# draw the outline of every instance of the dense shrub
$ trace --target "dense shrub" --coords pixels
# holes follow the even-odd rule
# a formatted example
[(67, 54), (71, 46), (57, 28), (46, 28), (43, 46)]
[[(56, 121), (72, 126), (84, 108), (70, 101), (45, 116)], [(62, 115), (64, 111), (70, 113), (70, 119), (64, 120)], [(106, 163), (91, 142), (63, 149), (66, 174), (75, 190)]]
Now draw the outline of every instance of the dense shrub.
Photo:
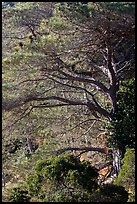
[(115, 184), (120, 185), (122, 185), (126, 190), (130, 192), (129, 195), (129, 201), (131, 202), (135, 202), (135, 149), (131, 148), (133, 149), (128, 148), (126, 151), (126, 152), (123, 159), (123, 164), (120, 172), (118, 177), (115, 181)]
[(121, 149), (122, 151), (126, 147), (134, 148), (135, 146), (135, 79), (133, 78), (134, 79), (127, 80), (120, 83), (120, 88), (117, 94), (117, 110), (115, 114), (113, 119), (108, 128), (112, 133), (109, 139), (109, 144), (113, 147), (115, 146)]
[(35, 173), (29, 176), (27, 180), (28, 190), (33, 198), (35, 196), (42, 201), (47, 202), (99, 202), (103, 201), (105, 202), (110, 201), (114, 201), (118, 202), (118, 201), (122, 200), (126, 201), (128, 196), (126, 191), (125, 191), (124, 187), (118, 186), (106, 186), (102, 187), (98, 185), (97, 181), (98, 173), (96, 168), (92, 167), (89, 162), (80, 162), (80, 160), (72, 155), (66, 154), (62, 154), (62, 155), (41, 160), (35, 165)]
[[(98, 176), (98, 172), (96, 168), (91, 166), (90, 162), (80, 162), (79, 158), (73, 156), (68, 154), (63, 154), (61, 155), (52, 157), (38, 161), (34, 168), (34, 173), (29, 175), (23, 188), (13, 188), (10, 193), (8, 200), (10, 202), (117, 202), (122, 201), (127, 202), (128, 194), (122, 186), (110, 185), (99, 186), (97, 180)], [(26, 190), (24, 190), (26, 186)]]
[(92, 197), (92, 201), (97, 202), (122, 202), (120, 201), (124, 202), (127, 202), (128, 198), (128, 194), (124, 187), (121, 186), (117, 186), (113, 184), (110, 184), (102, 186), (98, 189), (98, 191), (94, 193)]

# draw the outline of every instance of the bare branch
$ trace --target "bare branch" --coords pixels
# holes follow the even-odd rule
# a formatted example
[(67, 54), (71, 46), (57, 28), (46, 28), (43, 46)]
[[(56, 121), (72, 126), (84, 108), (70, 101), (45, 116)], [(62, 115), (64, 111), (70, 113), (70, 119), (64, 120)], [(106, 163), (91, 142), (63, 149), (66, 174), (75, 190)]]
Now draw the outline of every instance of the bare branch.
[[(7, 101), (3, 100), (2, 105), (2, 109), (5, 111), (9, 111), (13, 109), (21, 106), (25, 104), (26, 103), (33, 101), (42, 101), (51, 100), (55, 100), (63, 102), (65, 102), (65, 104), (52, 104), (54, 105), (47, 104), (43, 105), (45, 104), (41, 104), (46, 107), (51, 107), (71, 105), (86, 105), (86, 103), (82, 101), (74, 101), (60, 97), (54, 96), (50, 96), (41, 98), (37, 96), (35, 95), (37, 94), (30, 94), (30, 95), (22, 97), (19, 97), (14, 100)], [(43, 106), (38, 106), (41, 107)], [(33, 107), (34, 109), (34, 106)]]
[(60, 73), (65, 76), (68, 77), (66, 78), (72, 81), (76, 81), (90, 83), (97, 86), (98, 87), (99, 87), (102, 92), (109, 93), (109, 89), (99, 81), (95, 80), (96, 79), (91, 79), (84, 77), (76, 77), (78, 76), (75, 77), (71, 75), (60, 70), (59, 69), (59, 73)]
[[(93, 97), (93, 94), (90, 92), (85, 88), (78, 86), (76, 86), (64, 83), (55, 79), (51, 77), (47, 76), (47, 77), (55, 82), (60, 84), (64, 86), (76, 89), (81, 90), (85, 92), (91, 96)], [(92, 91), (93, 91), (93, 90), (92, 89)]]
[(5, 111), (10, 111), (15, 108), (22, 106), (26, 103), (29, 103), (27, 102), (32, 101), (34, 96), (30, 95), (27, 97), (23, 96), (21, 97), (15, 98), (17, 99), (7, 101), (5, 100), (2, 101), (2, 110)]
[(57, 155), (61, 154), (66, 151), (95, 151), (100, 152), (106, 154), (108, 154), (108, 151), (106, 151), (106, 148), (92, 147), (68, 147), (66, 148), (61, 149), (57, 151), (56, 150)]
[(80, 100), (78, 101), (79, 100), (75, 101), (64, 98), (56, 96), (48, 96), (46, 97), (42, 97), (38, 98), (40, 97), (35, 97), (31, 100), (40, 101), (53, 100), (62, 101), (60, 102), (65, 102), (66, 104), (73, 105), (86, 105), (86, 103), (85, 102), (81, 100), (80, 102)]
[[(102, 92), (104, 92), (108, 93), (109, 91), (109, 90), (104, 84), (99, 81), (95, 80), (94, 78), (90, 79), (82, 75), (80, 76), (82, 77), (74, 76), (63, 71), (61, 70), (63, 69), (58, 69), (57, 71), (64, 76), (68, 78), (67, 79), (74, 81), (77, 81), (90, 83), (94, 85), (95, 85), (100, 88)], [(59, 65), (67, 68), (67, 70), (72, 70), (72, 65), (69, 65), (64, 62), (61, 58), (54, 53), (53, 54), (54, 58), (58, 63)]]
[(93, 121), (97, 120), (95, 121), (100, 121), (100, 120), (95, 118), (91, 118), (86, 120), (85, 120), (78, 123), (74, 126), (71, 128), (66, 130), (66, 132), (71, 131), (76, 128), (80, 126), (80, 125), (88, 122), (89, 121), (95, 120)]
[(47, 104), (41, 104), (32, 106), (34, 108), (48, 108), (61, 107), (65, 106), (78, 105), (82, 105), (80, 104), (55, 104), (51, 105)]
[(18, 118), (10, 125), (9, 125), (2, 129), (2, 131), (3, 131), (12, 127), (24, 118), (31, 113), (31, 112), (33, 108), (31, 107), (32, 108), (28, 107), (18, 116)]

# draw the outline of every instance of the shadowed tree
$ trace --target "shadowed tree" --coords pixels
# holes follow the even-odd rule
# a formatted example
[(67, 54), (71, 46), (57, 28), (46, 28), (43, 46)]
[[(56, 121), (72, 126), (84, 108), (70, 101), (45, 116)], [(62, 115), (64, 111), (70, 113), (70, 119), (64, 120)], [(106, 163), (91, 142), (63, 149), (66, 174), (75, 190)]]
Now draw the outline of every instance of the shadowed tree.
[[(68, 107), (68, 109), (79, 112), (79, 119), (84, 114), (89, 116), (90, 120), (97, 121), (101, 121), (105, 120), (106, 123), (112, 121), (115, 113), (117, 112), (117, 93), (119, 89), (119, 81), (123, 80), (134, 75), (134, 22), (134, 2), (90, 2), (86, 4), (79, 2), (63, 2), (59, 3), (45, 2), (32, 2), (28, 11), (24, 6), (24, 10), (20, 11), (17, 7), (14, 11), (15, 18), (13, 22), (15, 30), (12, 34), (5, 31), (6, 20), (10, 21), (9, 14), (4, 13), (5, 17), (3, 20), (3, 50), (8, 46), (8, 51), (3, 54), (3, 70), (8, 70), (10, 65), (9, 75), (14, 72), (10, 79), (5, 78), (3, 74), (3, 84), (6, 90), (3, 95), (2, 108), (4, 113), (9, 112), (16, 114), (21, 118), (30, 115), (38, 110), (44, 110), (48, 108), (63, 108)], [(26, 46), (17, 53), (15, 51), (16, 39), (22, 39)], [(27, 44), (27, 35), (36, 35), (35, 42)], [(12, 39), (12, 46), (8, 39)], [(18, 32), (17, 27), (22, 31)]]

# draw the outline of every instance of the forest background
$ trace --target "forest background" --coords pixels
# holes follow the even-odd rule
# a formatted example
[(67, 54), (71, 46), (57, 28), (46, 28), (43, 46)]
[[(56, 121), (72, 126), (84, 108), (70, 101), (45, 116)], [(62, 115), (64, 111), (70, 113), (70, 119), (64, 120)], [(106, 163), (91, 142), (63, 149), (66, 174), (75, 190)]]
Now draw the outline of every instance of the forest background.
[[(11, 193), (14, 186), (17, 187), (13, 195), (22, 196), (20, 189), (26, 189), (26, 185), (28, 189), (27, 193), (30, 197), (26, 197), (32, 201), (51, 199), (47, 195), (43, 198), (41, 193), (47, 184), (40, 184), (44, 187), (35, 192), (30, 183), (39, 185), (40, 181), (35, 178), (31, 179), (26, 183), (27, 178), (33, 173), (37, 162), (46, 158), (53, 157), (58, 158), (60, 154), (69, 150), (73, 155), (81, 160), (88, 160), (98, 171), (102, 169), (104, 165), (111, 167), (107, 175), (101, 177), (101, 182), (104, 182), (109, 176), (113, 177), (113, 182), (118, 185), (122, 185), (128, 193), (128, 199), (134, 200), (135, 192), (134, 182), (135, 176), (134, 177), (135, 166), (134, 162), (135, 134), (135, 114), (134, 110), (135, 100), (135, 59), (134, 55), (135, 49), (135, 2), (36, 2), (12, 2), (13, 4), (3, 8), (2, 13), (2, 108), (3, 112), (2, 117), (2, 149), (3, 171), (3, 200), (10, 199), (8, 194), (10, 188)], [(95, 186), (94, 190), (95, 194), (90, 197), (84, 192), (82, 198), (92, 200), (109, 199), (104, 196), (99, 196)], [(55, 193), (51, 200), (60, 201), (61, 198)], [(71, 184), (74, 190), (72, 192), (80, 196), (79, 192), (75, 192), (76, 187)], [(70, 194), (70, 189), (66, 187), (69, 191), (67, 199), (71, 200)], [(56, 187), (56, 191), (52, 185), (52, 191), (59, 192)], [(42, 174), (38, 170), (36, 174)]]

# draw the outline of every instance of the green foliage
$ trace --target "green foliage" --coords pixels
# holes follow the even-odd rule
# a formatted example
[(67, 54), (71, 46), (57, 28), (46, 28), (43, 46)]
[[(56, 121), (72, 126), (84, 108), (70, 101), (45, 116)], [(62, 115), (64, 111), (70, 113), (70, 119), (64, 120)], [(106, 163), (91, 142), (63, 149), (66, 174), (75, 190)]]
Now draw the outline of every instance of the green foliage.
[(133, 78), (120, 83), (120, 89), (117, 94), (117, 103), (118, 109), (114, 116), (114, 117), (110, 125), (109, 124), (109, 129), (112, 133), (109, 139), (109, 141), (110, 145), (120, 147), (118, 148), (132, 147), (134, 148), (135, 146), (135, 79)]
[(38, 195), (39, 191), (41, 187), (41, 183), (40, 185), (41, 180), (39, 175), (35, 174), (28, 176), (27, 181), (28, 186), (29, 184), (29, 189), (30, 195)]
[(8, 201), (11, 202), (29, 202), (30, 198), (28, 195), (28, 191), (23, 190), (19, 188), (13, 188), (10, 194)]
[(98, 186), (97, 182), (97, 178), (98, 174), (97, 171), (98, 170), (93, 167), (87, 162), (83, 162), (81, 163), (78, 158), (74, 157), (73, 155), (63, 154), (62, 155), (55, 157), (50, 157), (46, 159), (40, 160), (38, 162), (35, 166), (34, 171), (35, 169), (35, 173), (31, 175), (27, 178), (27, 182), (28, 190), (32, 197), (37, 196), (41, 199), (45, 201), (53, 201), (57, 202), (68, 201), (88, 201), (90, 197), (91, 192), (96, 190)]
[(61, 11), (65, 12), (68, 16), (73, 17), (73, 21), (75, 19), (81, 22), (85, 21), (84, 20), (86, 21), (88, 17), (89, 18), (90, 16), (91, 8), (87, 6), (89, 5), (85, 4), (81, 3), (83, 2), (69, 2), (65, 3), (67, 2), (63, 3), (65, 2), (61, 3), (59, 7)]
[(113, 10), (113, 12), (116, 11), (122, 13), (126, 13), (130, 14), (129, 13), (133, 15), (135, 14), (135, 3), (133, 2), (103, 2), (106, 8), (112, 12)]
[[(67, 154), (63, 154), (59, 156), (53, 156), (46, 159), (41, 160), (36, 164), (34, 169), (34, 173), (29, 175), (26, 181), (22, 187), (18, 187), (9, 189), (10, 195), (8, 198), (9, 202), (66, 202), (110, 202), (127, 201), (127, 193), (124, 188), (124, 187), (112, 185), (100, 186), (97, 183), (97, 178), (98, 174), (96, 169), (87, 162), (80, 162), (80, 160), (72, 155)], [(27, 189), (26, 191), (23, 189)]]
[(92, 202), (92, 194), (89, 194), (89, 192), (83, 191), (77, 191), (79, 190), (69, 193), (68, 190), (64, 190), (66, 189), (62, 190), (53, 195), (50, 199), (51, 200), (47, 199), (49, 200), (45, 200), (43, 201), (54, 202)]
[(65, 154), (66, 155), (61, 155), (55, 158), (56, 157), (52, 157), (44, 160), (40, 160), (36, 165), (35, 168), (35, 172), (38, 174), (42, 173), (43, 176), (57, 183), (64, 182), (62, 183), (70, 184), (73, 186), (78, 185), (88, 189), (91, 183), (92, 180), (93, 184), (93, 187), (97, 185), (96, 184), (95, 180), (96, 180), (98, 175), (97, 170), (93, 167), (91, 167), (90, 163), (86, 162), (81, 163), (77, 157), (76, 159), (73, 155), (69, 155)]
[(73, 18), (81, 20), (88, 20), (88, 18), (96, 13), (100, 12), (99, 11), (103, 13), (105, 12), (105, 13), (109, 12), (108, 13), (112, 12), (115, 13), (120, 13), (134, 15), (135, 13), (135, 3), (133, 2), (70, 2), (64, 3), (65, 2), (61, 3), (60, 9), (67, 13), (68, 14), (72, 16), (73, 16)]
[(110, 186), (100, 187), (97, 183), (97, 178), (98, 174), (96, 169), (89, 164), (91, 163), (85, 162), (80, 162), (78, 158), (77, 158), (72, 155), (67, 154), (63, 154), (55, 157), (50, 157), (46, 159), (38, 161), (38, 162), (35, 166), (35, 173), (29, 176), (27, 180), (27, 184), (29, 193), (31, 194), (32, 198), (36, 196), (37, 199), (41, 199), (41, 201), (48, 202), (88, 202), (111, 201), (115, 201), (117, 202), (122, 200), (127, 201), (127, 193), (123, 187), (119, 186), (113, 186), (115, 185)]
[(96, 202), (122, 202), (120, 201), (124, 202), (127, 202), (128, 198), (128, 194), (124, 187), (120, 186), (117, 186), (113, 184), (107, 184), (109, 185), (105, 185), (101, 187), (100, 188), (93, 196)]
[[(85, 101), (92, 100), (92, 91), (95, 83), (75, 81), (70, 82), (60, 71), (71, 75), (75, 80), (75, 75), (71, 69), (71, 64), (76, 63), (76, 70), (95, 71), (95, 81), (99, 81), (107, 87), (110, 85), (106, 75), (102, 75), (90, 62), (94, 62), (101, 67), (105, 61), (101, 53), (106, 53), (105, 43), (107, 39), (107, 27), (110, 16), (110, 26), (113, 54), (117, 62), (125, 61), (119, 64), (120, 70), (124, 65), (129, 63), (130, 68), (122, 70), (122, 79), (129, 75), (129, 70), (132, 72), (134, 68), (133, 55), (133, 41), (134, 35), (126, 30), (134, 31), (134, 2), (47, 2), (16, 2), (14, 8), (9, 8), (2, 11), (3, 19), (3, 33), (2, 37), (3, 47), (2, 53), (3, 59), (3, 101), (16, 103), (21, 102), (21, 106), (17, 107), (13, 111), (3, 114), (4, 141), (4, 156), (3, 171), (10, 172), (15, 179), (18, 173), (20, 179), (25, 180), (28, 174), (27, 184), (29, 193), (32, 201), (54, 201), (59, 202), (68, 201), (85, 202), (94, 201), (98, 202), (104, 199), (104, 201), (111, 200), (110, 195), (104, 195), (97, 183), (97, 170), (92, 167), (87, 163), (80, 163), (77, 159), (70, 156), (62, 156), (45, 159), (40, 160), (34, 168), (34, 163), (39, 159), (45, 157), (45, 152), (51, 151), (69, 145), (75, 146), (83, 143), (87, 140), (94, 145), (96, 138), (91, 141), (91, 133), (96, 136), (103, 123), (98, 122), (84, 134), (86, 128), (91, 127), (91, 113), (86, 106), (67, 106), (50, 109), (45, 109), (44, 106), (59, 103), (56, 101), (45, 101), (44, 97), (55, 95), (67, 98), (73, 101)], [(119, 107), (119, 112), (112, 126), (113, 132), (112, 142), (118, 145), (128, 144), (132, 146), (133, 134), (128, 134), (131, 127), (134, 122), (129, 112), (129, 117), (125, 115), (124, 109), (128, 112), (123, 101)], [(23, 157), (24, 139), (26, 136), (31, 138), (37, 142), (39, 147), (37, 152), (33, 152), (29, 158)], [(104, 92), (100, 91), (93, 94), (95, 98), (101, 106), (109, 112), (112, 108), (111, 101)], [(7, 159), (7, 150), (6, 145), (9, 144), (9, 140), (13, 141), (14, 137), (22, 140), (21, 148)], [(32, 95), (38, 97), (38, 100), (24, 102), (24, 97)], [(32, 43), (29, 38), (30, 35), (37, 35)], [(23, 48), (19, 47), (19, 42), (24, 43)], [(121, 88), (121, 97), (119, 101), (123, 99), (123, 93)], [(86, 96), (85, 87), (90, 94)], [(95, 156), (97, 162), (99, 154)], [(132, 51), (128, 50), (131, 44)], [(81, 79), (87, 78), (79, 75)], [(123, 57), (128, 55), (128, 60)], [(40, 97), (44, 100), (39, 101)], [(95, 196), (97, 192), (99, 197)], [(132, 107), (128, 108), (132, 111)], [(31, 172), (33, 168), (35, 172)], [(72, 132), (67, 131), (72, 129)], [(115, 200), (113, 195), (112, 200)]]
[(135, 149), (128, 148), (127, 147), (126, 152), (123, 159), (123, 164), (120, 172), (118, 176), (118, 178), (116, 178), (115, 183), (115, 184), (120, 185), (121, 185), (128, 191), (130, 191), (129, 200), (129, 202), (135, 202), (135, 196), (134, 198), (135, 194)]

